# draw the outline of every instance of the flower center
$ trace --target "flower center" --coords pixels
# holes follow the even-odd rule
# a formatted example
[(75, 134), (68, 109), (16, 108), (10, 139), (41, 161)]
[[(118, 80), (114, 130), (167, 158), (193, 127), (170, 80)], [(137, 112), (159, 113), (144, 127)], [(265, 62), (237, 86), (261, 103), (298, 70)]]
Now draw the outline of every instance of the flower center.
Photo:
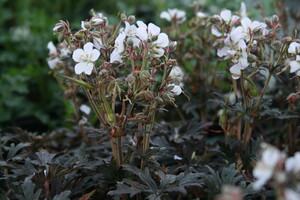
[(82, 54), (80, 57), (80, 60), (83, 62), (91, 62), (92, 54), (90, 53), (84, 53), (86, 54)]

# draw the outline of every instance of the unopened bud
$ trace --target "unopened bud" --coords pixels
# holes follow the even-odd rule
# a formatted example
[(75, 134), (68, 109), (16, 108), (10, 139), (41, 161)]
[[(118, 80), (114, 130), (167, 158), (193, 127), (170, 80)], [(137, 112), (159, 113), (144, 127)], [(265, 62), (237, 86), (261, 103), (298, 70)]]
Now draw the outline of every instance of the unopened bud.
[(84, 33), (81, 29), (80, 31), (76, 32), (74, 35), (77, 40), (79, 40), (83, 39), (84, 35)]
[(147, 91), (144, 96), (145, 96), (145, 98), (149, 101), (153, 101), (154, 99), (154, 95), (151, 91)]
[(127, 17), (123, 12), (121, 15), (121, 20), (123, 21), (127, 21)]
[(277, 15), (273, 15), (272, 18), (272, 23), (277, 25), (279, 23), (279, 19)]
[(64, 32), (68, 32), (69, 28), (69, 24), (68, 23), (61, 20), (60, 21), (60, 22), (55, 25), (53, 29), (53, 32), (58, 33)]
[(93, 17), (91, 20), (91, 25), (94, 26), (98, 26), (103, 24), (104, 22), (105, 24), (105, 20), (99, 17)]
[(81, 24), (82, 29), (91, 29), (91, 23), (90, 22), (82, 21)]
[(130, 23), (133, 23), (135, 20), (135, 16), (134, 15), (130, 15), (127, 20), (129, 24)]
[(175, 40), (174, 42), (170, 42), (169, 45), (169, 49), (171, 52), (176, 50), (177, 44), (177, 43)]

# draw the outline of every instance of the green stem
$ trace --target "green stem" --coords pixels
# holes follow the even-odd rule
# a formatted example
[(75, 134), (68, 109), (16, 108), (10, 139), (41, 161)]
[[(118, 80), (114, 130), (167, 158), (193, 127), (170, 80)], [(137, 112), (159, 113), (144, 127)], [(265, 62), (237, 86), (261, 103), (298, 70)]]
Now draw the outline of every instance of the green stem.
[(147, 62), (148, 49), (146, 48), (144, 51), (143, 60), (141, 68), (141, 70), (144, 70), (145, 67)]
[(258, 110), (259, 106), (260, 105), (262, 100), (263, 100), (263, 97), (266, 91), (269, 84), (270, 80), (272, 76), (272, 74), (270, 71), (266, 81), (263, 89), (259, 98), (259, 99), (256, 104), (253, 111), (256, 112)]

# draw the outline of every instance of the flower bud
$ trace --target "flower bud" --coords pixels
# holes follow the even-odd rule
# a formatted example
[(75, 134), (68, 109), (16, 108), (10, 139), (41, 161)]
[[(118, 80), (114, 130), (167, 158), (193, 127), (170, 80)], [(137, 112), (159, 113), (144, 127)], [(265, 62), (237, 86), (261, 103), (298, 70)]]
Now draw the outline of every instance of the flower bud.
[(103, 25), (105, 22), (105, 20), (99, 17), (93, 17), (91, 20), (91, 26), (96, 27), (96, 26)]
[(61, 20), (60, 21), (60, 22), (55, 25), (53, 29), (53, 32), (58, 33), (64, 32), (68, 32), (69, 30), (69, 25), (68, 23)]
[(127, 21), (127, 17), (123, 12), (121, 15), (121, 20), (123, 21)]
[(129, 16), (127, 21), (129, 22), (127, 23), (133, 23), (135, 20), (135, 16), (133, 15), (131, 15)]
[(299, 98), (299, 95), (296, 93), (291, 93), (286, 99), (290, 104), (294, 104)]
[(174, 42), (170, 42), (168, 47), (169, 47), (170, 52), (175, 51), (177, 46), (177, 42), (175, 40)]
[(153, 101), (154, 100), (154, 96), (153, 92), (149, 91), (147, 91), (144, 95), (147, 100), (149, 101)]
[(90, 22), (82, 21), (81, 24), (82, 29), (85, 29), (83, 30), (87, 29), (91, 29), (91, 23)]
[(126, 81), (130, 84), (134, 82), (136, 78), (135, 77), (134, 75), (130, 74), (126, 77)]
[(77, 40), (82, 40), (84, 37), (84, 33), (81, 29), (80, 31), (77, 31), (74, 35)]
[(279, 25), (279, 19), (277, 15), (273, 15), (272, 18), (272, 23), (277, 25), (278, 23)]

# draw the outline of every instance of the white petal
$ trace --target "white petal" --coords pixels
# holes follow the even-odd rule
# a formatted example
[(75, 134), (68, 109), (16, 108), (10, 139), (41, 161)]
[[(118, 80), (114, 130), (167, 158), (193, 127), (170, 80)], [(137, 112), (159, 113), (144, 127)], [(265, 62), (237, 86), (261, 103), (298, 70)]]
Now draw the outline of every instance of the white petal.
[(236, 23), (240, 18), (239, 16), (235, 15), (234, 14), (231, 18), (231, 23), (229, 24), (233, 24), (232, 25)]
[(75, 73), (78, 74), (82, 74), (80, 73), (84, 72), (85, 68), (88, 63), (84, 62), (79, 62), (81, 63), (77, 63), (75, 66)]
[(171, 20), (170, 14), (166, 11), (164, 11), (160, 14), (160, 18), (165, 19), (168, 21), (172, 21)]
[(99, 58), (100, 54), (100, 53), (97, 49), (93, 49), (91, 53), (92, 54), (91, 61), (93, 61), (93, 62), (97, 60)]
[(274, 147), (269, 147), (263, 151), (262, 156), (262, 162), (263, 162), (270, 168), (274, 168), (277, 164), (281, 157), (281, 154), (279, 150)]
[(242, 26), (246, 32), (247, 30), (248, 32), (248, 28), (250, 28), (252, 23), (252, 21), (247, 17), (243, 18), (241, 21)]
[(51, 40), (49, 43), (48, 41), (47, 47), (49, 50), (49, 54), (57, 54), (57, 50), (55, 46)]
[(217, 29), (215, 25), (214, 24), (211, 28), (211, 30), (212, 34), (218, 37), (222, 36), (222, 33)]
[(147, 30), (143, 27), (139, 27), (138, 29), (137, 27), (137, 31), (136, 36), (139, 37), (142, 41), (146, 41), (148, 39), (148, 35)]
[(173, 86), (173, 89), (170, 91), (176, 96), (177, 96), (181, 94), (182, 92), (182, 90), (180, 86), (174, 84), (170, 84), (169, 86)]
[(169, 40), (167, 34), (163, 33), (161, 33), (158, 35), (158, 39), (154, 42), (152, 43), (158, 45), (160, 47), (167, 47), (169, 44)]
[(232, 15), (230, 10), (223, 10), (220, 14), (220, 15), (225, 22), (229, 22), (231, 19), (231, 15)]
[(151, 37), (159, 35), (159, 34), (161, 30), (159, 27), (152, 23), (149, 23), (148, 26), (148, 35)]
[(246, 6), (244, 2), (241, 2), (240, 14), (242, 18), (247, 17), (247, 15)]
[(73, 60), (77, 62), (81, 62), (81, 61), (80, 57), (86, 53), (82, 50), (84, 49), (76, 49), (73, 53), (73, 57), (72, 55)]
[(244, 40), (242, 39), (241, 38), (238, 42), (238, 49), (242, 49), (243, 50), (247, 48), (247, 46)]
[(202, 12), (198, 11), (200, 12), (197, 12), (197, 17), (202, 18), (206, 17), (206, 14)]
[(143, 29), (147, 29), (147, 25), (143, 22), (141, 21), (137, 21), (137, 25), (140, 27), (145, 28)]
[(296, 42), (292, 42), (289, 46), (288, 51), (288, 53), (296, 54), (296, 50), (298, 50), (299, 52), (300, 44)]
[(83, 51), (84, 49), (85, 53), (91, 53), (93, 49), (93, 43), (90, 42), (86, 43), (83, 47)]
[(300, 61), (300, 55), (297, 55), (296, 57), (296, 61)]
[(112, 63), (116, 61), (120, 62), (121, 64), (123, 62), (121, 58), (121, 56), (118, 52), (116, 48), (111, 54), (110, 57), (110, 63)]
[(300, 70), (300, 63), (297, 61), (292, 61), (290, 62), (290, 66), (291, 70), (290, 68), (290, 73), (293, 73), (299, 70)]
[(163, 56), (165, 51), (163, 50), (165, 49), (161, 48), (156, 47), (152, 49), (154, 53), (154, 55), (153, 56), (158, 58)]
[(93, 41), (93, 43), (96, 49), (100, 50), (102, 48), (103, 44), (102, 39), (100, 38), (94, 38)]
[(120, 53), (124, 51), (124, 40), (126, 36), (127, 35), (123, 32), (121, 32), (118, 36), (115, 41), (115, 46), (119, 53)]
[(79, 109), (83, 112), (88, 115), (91, 111), (91, 108), (88, 106), (84, 104), (82, 104)]
[(299, 200), (300, 198), (300, 193), (291, 189), (285, 189), (284, 196), (285, 194), (285, 199), (288, 200)]
[(219, 57), (223, 57), (228, 55), (228, 51), (231, 49), (227, 46), (225, 46), (222, 48), (217, 50), (217, 54)]
[(295, 165), (295, 161), (294, 157), (290, 157), (292, 158), (288, 158), (285, 162), (285, 170), (289, 172), (290, 171), (292, 171)]
[(232, 78), (235, 79), (239, 79), (240, 78), (241, 70), (241, 69), (239, 64), (237, 64), (233, 65), (230, 69), (231, 75), (232, 73)]
[(174, 155), (174, 160), (182, 160), (182, 157), (180, 157), (176, 155)]
[(253, 176), (259, 180), (256, 180), (253, 185), (254, 189), (259, 189), (271, 178), (273, 173), (273, 169), (268, 168), (263, 162), (259, 161), (256, 165), (253, 171)]
[(235, 43), (237, 43), (242, 37), (243, 28), (240, 26), (238, 26), (238, 27), (234, 29), (231, 31), (230, 36), (231, 40)]
[(51, 59), (47, 60), (50, 70), (51, 69), (57, 68), (55, 67), (60, 63), (60, 59), (58, 58), (53, 58), (55, 59)]
[(86, 30), (85, 26), (85, 22), (83, 21), (81, 21), (81, 28), (84, 30)]
[(84, 69), (84, 73), (88, 75), (90, 75), (92, 72), (94, 65), (93, 63), (87, 63)]

